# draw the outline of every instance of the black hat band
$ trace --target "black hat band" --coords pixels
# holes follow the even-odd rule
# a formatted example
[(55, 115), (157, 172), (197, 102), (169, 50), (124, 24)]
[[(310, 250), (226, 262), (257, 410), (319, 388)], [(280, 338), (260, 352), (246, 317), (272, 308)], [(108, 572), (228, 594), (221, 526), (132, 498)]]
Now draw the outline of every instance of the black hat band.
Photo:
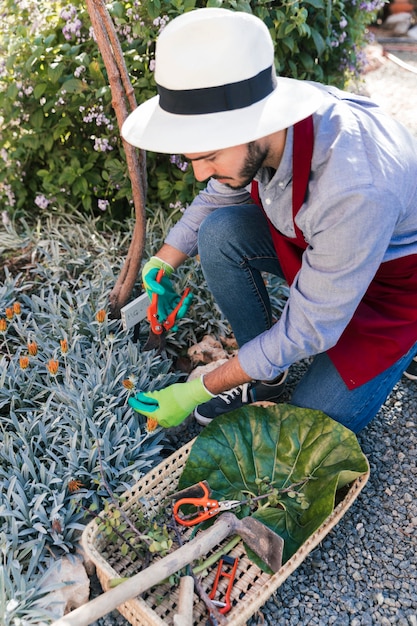
[(215, 113), (234, 110), (248, 107), (264, 98), (274, 91), (277, 81), (273, 67), (268, 67), (255, 76), (241, 81), (213, 87), (183, 90), (173, 90), (157, 85), (158, 92), (160, 97), (159, 105), (166, 112), (179, 115), (197, 115)]

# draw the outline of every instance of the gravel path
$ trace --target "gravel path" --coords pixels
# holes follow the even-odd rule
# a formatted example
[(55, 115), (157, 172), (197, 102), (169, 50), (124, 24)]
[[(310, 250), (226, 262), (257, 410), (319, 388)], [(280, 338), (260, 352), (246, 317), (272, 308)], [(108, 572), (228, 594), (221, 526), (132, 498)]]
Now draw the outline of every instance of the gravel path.
[[(327, 536), (322, 543), (284, 583), (250, 622), (250, 626), (263, 623), (278, 626), (305, 626), (309, 625), (360, 626), (382, 625), (417, 626), (417, 383), (403, 377), (375, 419), (358, 437), (363, 450), (369, 459), (371, 470), (370, 479), (356, 501), (339, 523)], [(417, 93), (417, 74), (408, 72), (385, 56), (381, 67), (365, 75), (365, 91), (417, 135), (416, 97)], [(389, 52), (417, 68), (417, 43), (403, 51), (386, 43)], [(116, 612), (98, 621), (95, 626), (124, 626), (129, 624)], [(290, 369), (289, 392), (304, 368), (302, 364)], [(199, 433), (199, 427), (195, 424), (186, 433), (189, 438)]]

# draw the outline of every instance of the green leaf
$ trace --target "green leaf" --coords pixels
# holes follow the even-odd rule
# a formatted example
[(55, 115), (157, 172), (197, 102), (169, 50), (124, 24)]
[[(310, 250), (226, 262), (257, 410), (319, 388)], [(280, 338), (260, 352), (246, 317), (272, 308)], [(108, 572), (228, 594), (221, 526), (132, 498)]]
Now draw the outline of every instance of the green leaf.
[(311, 28), (311, 35), (313, 39), (317, 52), (319, 56), (323, 53), (326, 47), (326, 45), (325, 41), (317, 29)]
[(62, 88), (64, 90), (68, 93), (80, 93), (85, 89), (85, 85), (82, 81), (78, 79), (73, 78), (68, 80), (63, 83)]
[(79, 194), (83, 195), (88, 193), (88, 182), (85, 178), (80, 176), (75, 181), (71, 188), (72, 193), (76, 194), (74, 195), (79, 195)]
[(47, 86), (45, 83), (40, 83), (36, 85), (34, 91), (34, 96), (36, 99), (40, 99), (42, 97), (46, 90)]
[(9, 85), (7, 91), (7, 97), (12, 101), (17, 97), (18, 91), (17, 85), (14, 83), (13, 83)]
[[(368, 471), (368, 462), (361, 450), (355, 435), (349, 430), (319, 411), (281, 404), (267, 408), (249, 406), (217, 418), (198, 437), (194, 444), (177, 488), (182, 489), (202, 480), (207, 480), (213, 492), (213, 497), (219, 499), (245, 499), (248, 493), (259, 495), (259, 479), (268, 478), (273, 487), (279, 490), (291, 488), (302, 495), (302, 506), (299, 499), (291, 498), (288, 493), (281, 493), (278, 507), (265, 507), (264, 503), (253, 515), (284, 538), (284, 562), (289, 559), (330, 514), (334, 507), (336, 491)], [(295, 487), (297, 482), (307, 480), (301, 487)]]
[(96, 60), (93, 60), (89, 65), (89, 69), (92, 79), (96, 81), (100, 85), (105, 85), (106, 81), (99, 64)]
[(150, 0), (146, 5), (147, 10), (149, 15), (151, 19), (155, 19), (160, 15), (161, 5), (160, 0)]
[(56, 83), (58, 82), (62, 75), (65, 68), (65, 67), (64, 63), (59, 63), (57, 64), (53, 64), (49, 66), (48, 67), (48, 76), (51, 81), (51, 82)]
[(30, 121), (34, 129), (41, 129), (44, 121), (44, 114), (42, 109), (39, 109), (33, 113), (30, 117)]
[(310, 5), (317, 9), (322, 9), (324, 8), (324, 4), (323, 0), (304, 0), (304, 4)]
[(122, 3), (120, 2), (115, 2), (110, 5), (110, 13), (120, 18), (123, 17), (124, 13), (124, 7)]

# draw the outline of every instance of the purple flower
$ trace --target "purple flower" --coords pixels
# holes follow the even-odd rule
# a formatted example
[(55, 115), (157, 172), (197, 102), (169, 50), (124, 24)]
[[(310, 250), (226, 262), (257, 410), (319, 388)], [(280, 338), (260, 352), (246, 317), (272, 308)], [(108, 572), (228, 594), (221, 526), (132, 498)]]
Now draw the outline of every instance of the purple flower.
[(108, 138), (102, 138), (92, 135), (91, 137), (94, 141), (94, 150), (98, 152), (104, 152), (113, 150), (113, 147), (111, 146)]
[(184, 172), (187, 170), (188, 166), (188, 162), (182, 161), (180, 156), (178, 155), (171, 155), (170, 158), (170, 162), (176, 165), (178, 169), (179, 169)]
[(48, 206), (50, 202), (49, 201), (43, 194), (39, 194), (41, 195), (37, 195), (34, 201), (37, 206), (42, 209), (46, 209)]
[(102, 199), (98, 199), (98, 208), (102, 211), (104, 211), (108, 209), (109, 205), (109, 201)]

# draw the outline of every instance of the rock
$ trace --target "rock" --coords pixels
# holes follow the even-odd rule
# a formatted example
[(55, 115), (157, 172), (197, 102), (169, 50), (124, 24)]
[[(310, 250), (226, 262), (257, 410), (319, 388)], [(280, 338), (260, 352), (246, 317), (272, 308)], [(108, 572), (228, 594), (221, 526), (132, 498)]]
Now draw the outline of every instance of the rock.
[(401, 12), (388, 16), (384, 22), (382, 26), (385, 30), (389, 30), (392, 36), (402, 36), (407, 34), (410, 27), (412, 18), (411, 13), (405, 12)]
[(386, 58), (384, 56), (383, 47), (378, 44), (367, 45), (365, 49), (366, 63), (364, 69), (364, 73), (365, 73), (379, 69), (386, 62)]
[(199, 364), (206, 364), (228, 358), (228, 355), (222, 346), (222, 344), (210, 335), (206, 335), (200, 343), (196, 344), (188, 349), (187, 353), (192, 362), (196, 365)]
[(414, 40), (417, 40), (417, 25), (415, 26), (414, 26), (408, 30), (407, 35), (410, 38)]
[[(63, 557), (48, 570), (42, 581), (42, 588), (46, 589), (53, 586), (59, 587), (46, 595), (42, 600), (42, 605), (52, 611), (56, 620), (72, 610), (88, 602), (90, 594), (90, 581), (83, 564), (82, 560), (78, 557)], [(58, 586), (62, 583), (62, 587)]]
[(192, 371), (187, 380), (190, 381), (196, 378), (198, 378), (207, 373), (218, 367), (227, 361), (227, 359), (220, 359), (211, 362), (204, 365), (201, 365), (197, 367)]

